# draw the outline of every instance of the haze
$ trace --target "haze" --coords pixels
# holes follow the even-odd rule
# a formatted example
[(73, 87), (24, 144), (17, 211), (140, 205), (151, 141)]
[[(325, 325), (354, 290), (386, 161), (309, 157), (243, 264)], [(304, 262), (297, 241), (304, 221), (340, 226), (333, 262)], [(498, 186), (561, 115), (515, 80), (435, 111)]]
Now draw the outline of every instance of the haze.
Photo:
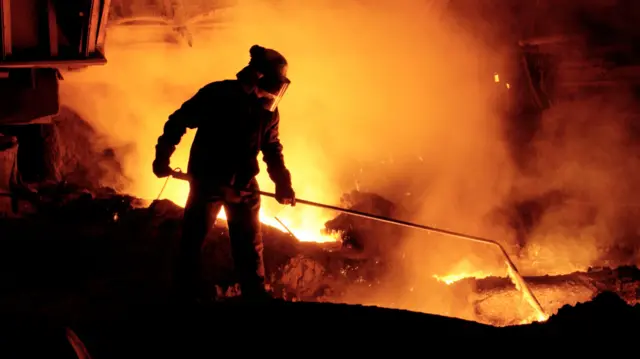
[[(107, 38), (108, 65), (68, 74), (60, 87), (63, 102), (91, 122), (116, 145), (136, 145), (123, 159), (127, 175), (131, 180), (124, 190), (142, 198), (155, 199), (163, 184), (151, 171), (155, 143), (169, 114), (207, 82), (231, 78), (248, 62), (250, 45), (258, 44), (281, 51), (289, 59), (292, 85), (281, 105), (281, 136), (286, 160), (299, 198), (336, 204), (343, 193), (356, 189), (378, 193), (406, 207), (406, 219), (453, 230), (497, 238), (506, 243), (513, 243), (512, 229), (486, 219), (513, 194), (513, 188), (527, 179), (513, 167), (505, 142), (502, 120), (493, 112), (494, 71), (504, 65), (500, 49), (490, 47), (460, 27), (460, 22), (445, 16), (438, 2), (421, 1), (269, 1), (245, 0), (225, 12), (226, 23), (212, 30), (193, 29), (193, 48), (183, 44), (126, 44), (143, 33), (137, 28), (111, 28)], [(445, 274), (463, 262), (470, 269), (499, 272), (505, 270), (495, 251), (439, 236), (429, 236), (415, 232), (402, 242), (397, 238), (379, 238), (396, 244), (390, 245), (407, 262), (401, 269), (405, 282), (426, 283), (433, 274)], [(286, 209), (266, 199), (263, 206), (267, 215), (283, 217), (298, 230), (320, 230), (324, 221), (336, 215), (301, 206)], [(599, 257), (594, 249), (597, 239), (589, 239), (589, 249), (563, 248), (564, 262), (545, 265), (544, 269), (563, 271), (590, 264)], [(575, 171), (559, 175), (543, 174), (548, 183), (537, 179), (527, 182), (526, 192), (533, 195), (548, 190), (553, 179), (564, 178), (560, 187), (575, 186), (585, 172)], [(188, 132), (172, 159), (172, 166), (185, 168), (194, 131)], [(163, 196), (183, 205), (187, 190), (186, 184), (172, 181)], [(559, 217), (547, 217), (541, 230), (556, 231)], [(263, 168), (259, 178), (263, 190), (274, 189)], [(536, 140), (540, 149), (551, 147), (544, 131)], [(581, 156), (587, 148), (564, 147), (572, 156)], [(590, 170), (605, 176), (610, 162), (604, 161), (600, 167)], [(616, 129), (598, 145), (616, 143)], [(547, 244), (549, 235), (541, 232), (538, 243)], [(577, 238), (586, 233), (582, 228), (568, 234)], [(603, 194), (603, 186), (588, 187), (595, 192)], [(420, 306), (414, 302), (403, 305), (414, 309)], [(555, 156), (550, 150), (544, 156)]]

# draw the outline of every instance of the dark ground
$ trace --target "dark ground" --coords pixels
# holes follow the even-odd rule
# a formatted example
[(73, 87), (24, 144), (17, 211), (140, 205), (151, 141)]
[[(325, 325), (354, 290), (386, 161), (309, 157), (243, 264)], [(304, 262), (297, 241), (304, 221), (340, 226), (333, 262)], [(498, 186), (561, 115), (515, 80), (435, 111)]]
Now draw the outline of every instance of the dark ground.
[(454, 353), (489, 351), (492, 357), (513, 356), (518, 345), (520, 349), (553, 351), (566, 346), (574, 351), (614, 349), (628, 344), (640, 321), (640, 310), (627, 305), (614, 294), (605, 293), (588, 303), (564, 308), (546, 323), (511, 327), (498, 328), (451, 318), (387, 309), (323, 303), (297, 303), (278, 301), (260, 306), (235, 303), (216, 304), (205, 308), (184, 308), (179, 312), (162, 307), (143, 307), (100, 320), (65, 323), (27, 321), (23, 318), (2, 321), (1, 345), (5, 357), (73, 357), (52, 355), (69, 350), (64, 325), (70, 325), (94, 358), (167, 357), (183, 358), (208, 357), (230, 353), (237, 355), (253, 352), (275, 355), (295, 355), (299, 353), (367, 354), (374, 353), (381, 355), (379, 349), (393, 350), (394, 355), (408, 353), (446, 352), (448, 356)]
[[(276, 297), (301, 299), (306, 302), (294, 302), (278, 299), (268, 304), (250, 305), (224, 295), (202, 307), (176, 308), (167, 304), (171, 259), (179, 233), (180, 208), (165, 201), (157, 202), (151, 210), (135, 207), (136, 199), (111, 193), (99, 195), (74, 192), (49, 201), (26, 218), (0, 218), (0, 349), (8, 353), (0, 358), (39, 357), (58, 358), (54, 353), (70, 350), (64, 328), (71, 328), (84, 343), (93, 358), (200, 357), (186, 352), (215, 355), (230, 352), (237, 354), (249, 349), (277, 355), (297, 355), (322, 350), (334, 353), (379, 353), (380, 347), (423, 353), (445, 345), (448, 355), (457, 350), (467, 351), (476, 346), (456, 345), (455, 341), (486, 338), (484, 345), (506, 341), (539, 347), (558, 342), (550, 339), (580, 338), (580, 342), (570, 341), (571, 345), (599, 345), (604, 337), (627, 337), (640, 323), (640, 308), (631, 307), (616, 294), (604, 293), (591, 302), (563, 308), (546, 323), (499, 328), (463, 320), (398, 310), (315, 302), (326, 296), (336, 301), (342, 288), (357, 282), (357, 278), (375, 278), (379, 269), (362, 258), (353, 259), (341, 252), (315, 244), (303, 244), (273, 229), (265, 228), (266, 266), (274, 284)], [(228, 291), (234, 281), (225, 240), (225, 228), (215, 228), (205, 247), (205, 255), (217, 253), (208, 269), (208, 280)], [(27, 356), (28, 352), (45, 352), (40, 356)], [(597, 342), (584, 342), (597, 337)], [(496, 290), (504, 291), (502, 283)]]

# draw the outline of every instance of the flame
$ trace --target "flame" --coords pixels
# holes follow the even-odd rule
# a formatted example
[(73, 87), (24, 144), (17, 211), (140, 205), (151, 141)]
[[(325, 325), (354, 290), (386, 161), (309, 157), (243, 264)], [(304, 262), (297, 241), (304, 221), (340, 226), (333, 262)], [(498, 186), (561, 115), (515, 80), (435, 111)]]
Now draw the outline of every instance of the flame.
[[(255, 0), (228, 9), (230, 20), (213, 29), (191, 28), (194, 40), (192, 48), (178, 41), (157, 41), (164, 37), (173, 37), (175, 31), (142, 26), (114, 26), (109, 28), (108, 65), (66, 74), (60, 86), (61, 100), (103, 133), (110, 145), (133, 150), (121, 159), (125, 174), (133, 179), (124, 190), (140, 198), (155, 199), (163, 184), (151, 171), (155, 144), (168, 115), (208, 82), (232, 77), (248, 60), (248, 49), (256, 43), (280, 50), (291, 62), (291, 78), (296, 80), (281, 104), (281, 135), (285, 157), (298, 197), (317, 202), (329, 203), (353, 188), (355, 178), (357, 190), (393, 195), (399, 179), (414, 177), (413, 184), (423, 183), (425, 173), (436, 173), (433, 190), (426, 208), (417, 208), (416, 217), (428, 218), (444, 225), (469, 225), (499, 197), (506, 186), (494, 186), (493, 172), (485, 168), (509, 169), (502, 162), (502, 141), (493, 140), (501, 132), (485, 88), (494, 85), (478, 76), (498, 55), (449, 29), (448, 20), (416, 1), (379, 1), (365, 6), (359, 1), (341, 1), (339, 6), (328, 6), (326, 1), (287, 1), (283, 4)], [(338, 238), (323, 233), (324, 223), (337, 214), (301, 205), (286, 208), (265, 197), (260, 216), (263, 223), (286, 233), (276, 217), (301, 241), (328, 242)], [(184, 207), (188, 193), (188, 183), (170, 180), (161, 197)], [(171, 159), (171, 166), (185, 168), (195, 129), (186, 133)], [(263, 191), (273, 192), (271, 181), (262, 168), (258, 180)], [(400, 160), (418, 155), (422, 167), (402, 164)], [(391, 156), (397, 160), (396, 165), (372, 166)], [(419, 276), (425, 275), (424, 258), (419, 259)], [(471, 206), (453, 199), (469, 198)], [(470, 271), (451, 271), (472, 275)], [(222, 210), (218, 218), (226, 219)]]
[(448, 274), (444, 275), (433, 275), (433, 278), (448, 285), (450, 285), (461, 280), (473, 278), (474, 279), (481, 279), (486, 278), (492, 276), (492, 273), (481, 271), (476, 269), (472, 263), (468, 260), (463, 259), (455, 265), (455, 266)]
[[(449, 153), (466, 157), (468, 141), (449, 140), (450, 125), (436, 118), (462, 120), (461, 127), (474, 138), (482, 137), (474, 128), (492, 128), (483, 112), (486, 98), (479, 81), (468, 80), (476, 76), (475, 56), (470, 56), (470, 45), (465, 37), (446, 35), (446, 21), (425, 21), (426, 16), (441, 17), (437, 8), (416, 5), (413, 1), (386, 1), (364, 6), (358, 1), (343, 1), (337, 8), (322, 1), (303, 2), (289, 1), (285, 7), (268, 1), (248, 1), (215, 11), (215, 26), (198, 26), (195, 16), (187, 27), (193, 42), (190, 47), (172, 26), (109, 24), (107, 46), (108, 64), (66, 73), (60, 85), (61, 102), (89, 121), (111, 146), (132, 149), (122, 159), (122, 168), (131, 181), (123, 191), (145, 199), (155, 199), (163, 184), (150, 170), (156, 141), (168, 116), (207, 82), (233, 78), (248, 60), (248, 49), (256, 43), (281, 51), (291, 63), (290, 76), (295, 82), (281, 104), (281, 138), (286, 162), (292, 173), (293, 186), (300, 198), (327, 204), (353, 188), (353, 182), (345, 180), (355, 173), (355, 163), (376, 163), (388, 149), (375, 145), (393, 138), (402, 139), (393, 145), (393, 157), (404, 158), (419, 153), (426, 166), (435, 167), (444, 148), (460, 148)], [(286, 232), (275, 216), (302, 241), (328, 242), (337, 240), (336, 236), (322, 233), (326, 221), (337, 214), (300, 205), (291, 210), (265, 198), (261, 218), (264, 223)], [(357, 173), (358, 189), (375, 192), (381, 190), (392, 177)], [(163, 197), (184, 206), (188, 191), (188, 184), (172, 180)], [(170, 160), (173, 167), (185, 166), (194, 131), (189, 131)], [(270, 181), (263, 170), (258, 179), (262, 189), (269, 192)], [(390, 26), (397, 32), (390, 36), (388, 26), (378, 26), (391, 21), (400, 26)], [(415, 33), (434, 33), (426, 41)], [(398, 85), (403, 91), (379, 91)], [(390, 117), (402, 119), (407, 123), (400, 126)], [(133, 12), (137, 16), (148, 16), (140, 9)], [(466, 106), (458, 106), (460, 97), (465, 97)], [(419, 102), (407, 94), (418, 94)], [(458, 130), (457, 140), (464, 138)], [(414, 81), (426, 77), (430, 81)]]
[(479, 279), (486, 278), (491, 276), (491, 274), (480, 271), (474, 272), (461, 272), (453, 274), (443, 275), (445, 276), (432, 275), (435, 279), (448, 285), (450, 285), (461, 280), (473, 278), (474, 279)]
[[(319, 213), (319, 211), (313, 208), (308, 208), (291, 210), (288, 214), (284, 213), (286, 209), (285, 207), (263, 206), (260, 211), (260, 219), (263, 224), (274, 228), (286, 233), (290, 231), (299, 241), (306, 242), (315, 242), (322, 243), (335, 242), (339, 240), (339, 233), (324, 233), (324, 223), (331, 218), (331, 213)], [(189, 187), (188, 182), (173, 179), (167, 182), (167, 186), (160, 199), (167, 199), (182, 207), (186, 204), (189, 192)], [(218, 215), (217, 219), (226, 221), (226, 214), (223, 208)]]

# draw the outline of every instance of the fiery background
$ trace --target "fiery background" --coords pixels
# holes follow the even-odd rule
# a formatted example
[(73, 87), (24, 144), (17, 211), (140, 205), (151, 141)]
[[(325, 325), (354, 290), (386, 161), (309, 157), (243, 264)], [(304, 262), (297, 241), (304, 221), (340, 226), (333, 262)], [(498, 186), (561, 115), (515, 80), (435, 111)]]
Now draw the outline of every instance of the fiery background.
[[(108, 65), (65, 74), (61, 87), (61, 101), (91, 123), (107, 140), (93, 145), (127, 149), (119, 153), (125, 176), (104, 184), (120, 186), (124, 191), (143, 198), (155, 199), (163, 184), (151, 171), (155, 143), (169, 114), (208, 82), (231, 78), (248, 62), (250, 45), (258, 44), (280, 50), (290, 62), (289, 76), (294, 81), (281, 105), (281, 138), (297, 197), (337, 205), (342, 194), (355, 189), (379, 194), (404, 207), (401, 219), (495, 239), (508, 246), (525, 275), (565, 273), (607, 263), (636, 262), (636, 251), (611, 251), (612, 247), (634, 248), (638, 226), (628, 216), (638, 196), (635, 190), (638, 167), (637, 144), (629, 134), (627, 113), (632, 105), (625, 94), (561, 104), (544, 114), (526, 150), (511, 147), (508, 127), (496, 106), (494, 72), (510, 67), (511, 56), (506, 43), (494, 42), (492, 46), (466, 25), (475, 19), (454, 17), (443, 9), (446, 2), (401, 0), (387, 1), (290, 1), (242, 0), (223, 11), (224, 22), (214, 29), (192, 29), (193, 47), (183, 43), (140, 43), (140, 37), (154, 31), (131, 27), (111, 27), (107, 39)], [(452, 299), (437, 295), (434, 275), (506, 275), (503, 263), (494, 249), (424, 232), (406, 231), (403, 238), (380, 238), (397, 265), (388, 274), (395, 284), (380, 288), (378, 295), (364, 297), (355, 291), (348, 300), (442, 313)], [(332, 241), (336, 239), (320, 234), (325, 222), (337, 214), (303, 206), (284, 208), (268, 198), (263, 201), (264, 221), (273, 225), (276, 215), (303, 241)], [(518, 239), (517, 228), (507, 219), (514, 217), (513, 203), (532, 200), (542, 208), (523, 239)], [(188, 192), (187, 183), (171, 180), (162, 196), (183, 205)], [(172, 166), (185, 168), (194, 131), (188, 132), (172, 159)], [(557, 192), (574, 199), (545, 204), (546, 195)], [(514, 150), (530, 153), (525, 166), (515, 166)], [(264, 168), (258, 179), (264, 191), (274, 190)], [(397, 290), (400, 286), (410, 289), (406, 296)]]

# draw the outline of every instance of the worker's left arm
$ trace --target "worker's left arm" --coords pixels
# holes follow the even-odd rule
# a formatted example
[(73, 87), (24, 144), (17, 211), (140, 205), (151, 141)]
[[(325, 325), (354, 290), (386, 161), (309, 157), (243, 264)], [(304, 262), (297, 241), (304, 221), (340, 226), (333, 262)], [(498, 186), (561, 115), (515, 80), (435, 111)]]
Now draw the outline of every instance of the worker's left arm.
[(285, 164), (283, 153), (283, 147), (280, 141), (279, 134), (279, 125), (280, 119), (278, 110), (276, 109), (263, 134), (263, 138), (261, 142), (261, 150), (263, 154), (263, 160), (267, 166), (267, 171), (272, 181), (276, 184), (276, 188), (287, 189), (291, 189), (292, 184), (290, 173)]

